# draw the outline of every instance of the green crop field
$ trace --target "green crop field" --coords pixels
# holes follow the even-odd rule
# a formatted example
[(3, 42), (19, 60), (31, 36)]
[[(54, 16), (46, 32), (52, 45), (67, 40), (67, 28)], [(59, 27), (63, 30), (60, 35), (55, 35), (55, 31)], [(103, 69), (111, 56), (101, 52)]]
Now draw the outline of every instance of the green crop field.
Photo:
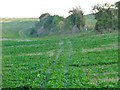
[(2, 51), (2, 71), (3, 75), (2, 80), (2, 86), (3, 88), (7, 88), (12, 87), (10, 88), (21, 87), (26, 86), (34, 88), (89, 88), (117, 88), (119, 87), (118, 83), (119, 79), (118, 74), (118, 63), (117, 65), (118, 59), (118, 32), (113, 31), (112, 33), (98, 34), (94, 32), (80, 32), (82, 33), (66, 36), (52, 36), (41, 38), (27, 38), (29, 37), (23, 34), (28, 30), (28, 26), (32, 26), (33, 24), (37, 22), (37, 20), (33, 20), (31, 21), (25, 21), (19, 22), (21, 21), (4, 22), (2, 26), (3, 26), (3, 30)]

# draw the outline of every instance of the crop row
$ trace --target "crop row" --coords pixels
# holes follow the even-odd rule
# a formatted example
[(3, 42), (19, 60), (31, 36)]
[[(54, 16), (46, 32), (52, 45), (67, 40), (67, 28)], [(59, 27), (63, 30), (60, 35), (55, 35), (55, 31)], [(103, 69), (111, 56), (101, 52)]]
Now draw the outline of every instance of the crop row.
[(41, 45), (37, 44), (39, 45), (28, 46), (26, 45), (25, 47), (25, 45), (21, 47), (3, 47), (3, 55), (16, 55), (21, 54), (34, 53), (45, 52), (56, 49), (57, 47), (58, 49), (58, 42), (57, 44), (55, 43), (51, 43), (53, 44), (48, 43), (48, 44)]
[[(29, 84), (33, 84), (32, 85), (36, 82), (39, 81), (41, 82), (43, 79), (44, 74), (47, 69), (47, 67), (48, 69), (50, 65), (55, 56), (54, 54), (52, 57), (47, 56), (49, 55), (43, 54), (45, 55), (31, 56), (20, 56), (3, 57), (3, 75), (4, 73), (3, 82), (3, 86), (6, 87), (12, 87), (21, 86), (22, 83), (22, 86)], [(39, 84), (40, 84), (40, 83), (36, 83)]]
[[(4, 44), (6, 47), (3, 47), (3, 75), (4, 73), (3, 80), (3, 87), (15, 87), (24, 86), (41, 87), (60, 88), (58, 87), (71, 88), (77, 88), (82, 87), (80, 88), (93, 87), (119, 87), (117, 86), (118, 76), (118, 69), (117, 65), (118, 57), (118, 53), (117, 49), (112, 48), (107, 50), (101, 50), (97, 51), (97, 50), (89, 52), (90, 51), (82, 52), (82, 48), (92, 49), (98, 47), (102, 48), (103, 46), (100, 45), (107, 45), (111, 43), (116, 42), (116, 37), (110, 37), (112, 38), (101, 39), (101, 41), (93, 40), (90, 41), (89, 38), (87, 41), (85, 38), (85, 41), (78, 38), (77, 39), (69, 38), (71, 39), (57, 40), (52, 42), (52, 40), (47, 41), (43, 40), (42, 43), (40, 40), (40, 44), (46, 44), (44, 45), (28, 47), (27, 45), (29, 45), (27, 41), (24, 47), (23, 42), (14, 42), (14, 48), (12, 47), (8, 47), (13, 42), (6, 42), (6, 44)], [(36, 54), (39, 52), (44, 52), (43, 54), (39, 55)], [(49, 54), (53, 53), (54, 54), (50, 56), (46, 53), (49, 52)], [(20, 45), (23, 45), (23, 47), (16, 47)], [(32, 54), (28, 56), (25, 54), (30, 54), (30, 53)], [(38, 44), (39, 41), (35, 43)], [(51, 50), (55, 50), (53, 51), (51, 53)], [(20, 56), (18, 55), (21, 54)]]
[(37, 39), (39, 40), (29, 39), (25, 40), (27, 39), (24, 40), (20, 39), (16, 40), (12, 39), (14, 40), (4, 40), (2, 41), (2, 45), (3, 47), (12, 46), (19, 46), (24, 45), (22, 46), (27, 45), (41, 44), (47, 44), (58, 43), (60, 41), (55, 39), (51, 40), (47, 39), (45, 40), (41, 40)]

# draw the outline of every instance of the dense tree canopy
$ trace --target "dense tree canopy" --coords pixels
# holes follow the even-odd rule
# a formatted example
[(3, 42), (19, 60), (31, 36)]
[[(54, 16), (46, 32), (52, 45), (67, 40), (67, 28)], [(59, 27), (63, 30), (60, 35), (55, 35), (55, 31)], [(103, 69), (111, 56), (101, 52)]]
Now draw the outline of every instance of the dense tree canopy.
[(85, 23), (85, 19), (84, 18), (82, 9), (79, 7), (75, 7), (77, 8), (73, 8), (73, 10), (70, 10), (69, 13), (71, 13), (71, 21), (72, 21), (74, 25), (76, 25), (78, 29), (82, 29), (84, 27)]
[(84, 27), (85, 23), (85, 22), (82, 9), (79, 7), (75, 7), (77, 8), (72, 8), (74, 9), (69, 11), (70, 15), (68, 17), (64, 18), (60, 16), (56, 15), (50, 15), (49, 13), (45, 13), (40, 16), (39, 19), (39, 23), (36, 24), (34, 28), (31, 29), (31, 33), (29, 34), (40, 36), (42, 35), (55, 34), (71, 33), (75, 32), (74, 33), (78, 32)]
[[(56, 15), (50, 15), (49, 13), (45, 13), (43, 14), (39, 17), (39, 22), (35, 25), (36, 26), (32, 28), (30, 34), (34, 36), (49, 35), (54, 34), (58, 34), (73, 33), (77, 33), (84, 28), (85, 24), (85, 18), (84, 20), (83, 9), (82, 11), (81, 7), (76, 7), (69, 11), (70, 15), (68, 17), (64, 18), (60, 16)], [(111, 4), (107, 3), (100, 5), (102, 4), (98, 4), (94, 6), (92, 10), (93, 12), (93, 14), (96, 20), (95, 23), (96, 23), (95, 26), (95, 30), (101, 33), (103, 33), (103, 31), (110, 31), (111, 33), (111, 30), (117, 30), (118, 28), (118, 4), (119, 2), (114, 3), (116, 4)]]
[(95, 16), (95, 18), (97, 21), (95, 26), (95, 30), (96, 30), (102, 33), (104, 29), (105, 30), (111, 31), (113, 28), (114, 30), (117, 29), (118, 22), (117, 24), (118, 20), (118, 15), (117, 17), (118, 13), (118, 10), (116, 6), (112, 4), (106, 3), (102, 5), (98, 4), (93, 7), (93, 12)]

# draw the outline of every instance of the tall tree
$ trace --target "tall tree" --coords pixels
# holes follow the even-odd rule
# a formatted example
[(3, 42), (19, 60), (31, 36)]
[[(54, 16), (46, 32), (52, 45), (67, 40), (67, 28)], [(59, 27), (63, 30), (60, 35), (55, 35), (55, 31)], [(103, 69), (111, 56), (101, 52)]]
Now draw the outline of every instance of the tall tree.
[(94, 6), (92, 10), (93, 10), (93, 14), (95, 15), (95, 19), (97, 20), (95, 27), (95, 31), (96, 29), (97, 31), (102, 33), (104, 29), (105, 30), (111, 31), (111, 29), (116, 29), (117, 25), (117, 7), (116, 9), (115, 5), (107, 3), (106, 3), (102, 5), (98, 4)]
[(83, 12), (80, 6), (78, 7), (72, 9), (74, 10), (70, 10), (69, 13), (71, 13), (71, 20), (73, 23), (73, 25), (76, 25), (78, 29), (82, 29), (83, 28), (85, 24), (85, 20), (83, 14)]

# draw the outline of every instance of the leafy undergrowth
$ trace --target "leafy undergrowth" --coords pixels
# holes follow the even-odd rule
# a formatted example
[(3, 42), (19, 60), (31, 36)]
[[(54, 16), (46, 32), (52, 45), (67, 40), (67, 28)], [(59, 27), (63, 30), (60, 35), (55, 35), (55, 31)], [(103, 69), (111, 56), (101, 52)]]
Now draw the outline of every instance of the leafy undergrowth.
[(25, 41), (24, 39), (23, 41), (17, 40), (4, 40), (3, 43), (3, 75), (3, 88), (29, 88), (27, 89), (34, 88), (119, 88), (118, 83), (119, 79), (118, 74), (118, 64), (117, 66), (118, 58), (118, 51), (117, 44), (118, 38), (117, 33), (110, 33), (108, 34), (91, 35), (93, 36), (87, 35), (83, 36), (79, 35), (74, 36), (70, 36), (63, 38), (52, 38), (32, 39)]

